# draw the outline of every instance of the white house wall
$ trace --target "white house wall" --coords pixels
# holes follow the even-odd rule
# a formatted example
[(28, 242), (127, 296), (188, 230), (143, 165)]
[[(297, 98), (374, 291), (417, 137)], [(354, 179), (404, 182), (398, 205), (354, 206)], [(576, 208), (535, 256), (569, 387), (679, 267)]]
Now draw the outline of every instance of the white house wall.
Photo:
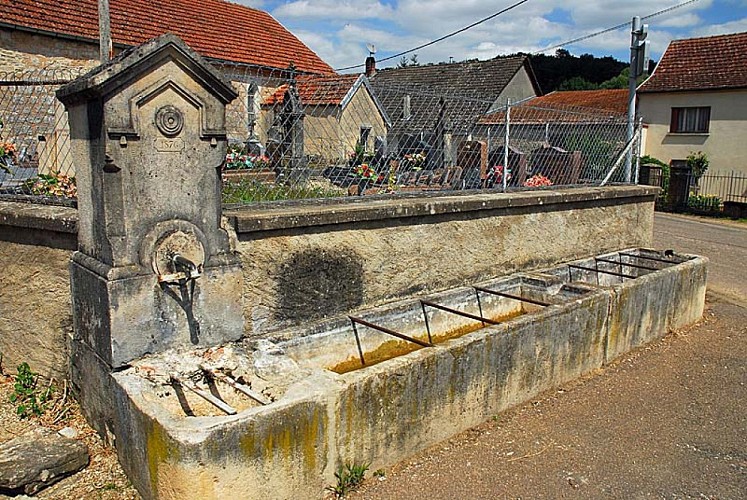
[[(684, 160), (691, 152), (704, 151), (710, 160), (710, 171), (737, 171), (747, 175), (747, 101), (747, 89), (741, 90), (707, 92), (657, 93), (639, 93), (639, 109), (644, 122), (648, 125), (645, 149), (645, 153), (667, 163), (673, 160)], [(701, 134), (673, 134), (669, 132), (672, 107), (704, 107), (711, 106), (709, 132)]]

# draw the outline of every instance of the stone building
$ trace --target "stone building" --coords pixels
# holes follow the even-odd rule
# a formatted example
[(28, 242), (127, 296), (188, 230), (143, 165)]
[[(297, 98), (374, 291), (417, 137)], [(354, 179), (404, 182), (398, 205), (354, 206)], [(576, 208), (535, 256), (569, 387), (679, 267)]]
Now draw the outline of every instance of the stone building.
[[(233, 141), (245, 141), (254, 132), (263, 97), (272, 93), (290, 77), (289, 67), (294, 67), (294, 74), (332, 74), (332, 68), (267, 12), (222, 0), (162, 0), (158, 2), (145, 2), (134, 0), (110, 0), (111, 33), (115, 54), (167, 32), (175, 33), (197, 52), (222, 70), (233, 83), (240, 96), (227, 110), (229, 119), (228, 134)], [(5, 74), (5, 83), (0, 88), (0, 117), (5, 125), (1, 139), (14, 141), (17, 145), (37, 157), (39, 171), (71, 171), (67, 122), (62, 107), (52, 96), (61, 81), (72, 79), (99, 63), (98, 0), (18, 0), (0, 3), (0, 74)], [(27, 125), (32, 122), (37, 123), (33, 130)]]

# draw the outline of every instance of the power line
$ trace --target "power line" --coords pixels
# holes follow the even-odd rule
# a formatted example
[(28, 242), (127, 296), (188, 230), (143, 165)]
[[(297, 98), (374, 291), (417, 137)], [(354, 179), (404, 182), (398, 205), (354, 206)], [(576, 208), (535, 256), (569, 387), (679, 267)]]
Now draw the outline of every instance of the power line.
[[(436, 39), (413, 48), (385, 58), (377, 60), (376, 62), (384, 62), (410, 53), (435, 44), (449, 38), (468, 30), (474, 27), (501, 15), (529, 1), (530, 0), (521, 0), (489, 16), (471, 24), (465, 27)], [(335, 69), (335, 71), (341, 71), (363, 67), (365, 64), (359, 64), (357, 65)]]
[[(570, 40), (563, 43), (548, 47), (544, 49), (535, 52), (532, 54), (537, 54), (560, 48), (569, 45), (595, 37), (603, 34), (621, 29), (630, 25), (630, 22), (626, 22), (621, 24)], [(699, 0), (688, 0), (688, 1), (669, 7), (648, 15), (641, 18), (643, 20), (649, 19), (669, 12), (698, 1)]]

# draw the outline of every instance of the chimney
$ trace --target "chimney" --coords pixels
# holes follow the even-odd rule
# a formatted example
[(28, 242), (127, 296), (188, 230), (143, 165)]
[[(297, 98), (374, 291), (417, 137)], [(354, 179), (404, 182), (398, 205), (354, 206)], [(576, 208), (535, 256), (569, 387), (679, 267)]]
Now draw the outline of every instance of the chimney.
[(366, 59), (365, 64), (365, 75), (369, 78), (373, 77), (376, 73), (376, 67), (375, 63), (376, 63), (375, 59), (373, 55), (369, 55)]

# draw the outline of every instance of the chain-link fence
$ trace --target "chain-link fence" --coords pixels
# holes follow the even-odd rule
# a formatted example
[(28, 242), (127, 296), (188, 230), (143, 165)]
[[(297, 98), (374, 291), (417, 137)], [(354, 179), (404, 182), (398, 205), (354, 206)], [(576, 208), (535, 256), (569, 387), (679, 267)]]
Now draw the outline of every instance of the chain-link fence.
[(55, 98), (55, 91), (62, 85), (78, 77), (84, 70), (76, 69), (35, 70), (0, 74), (0, 122), (2, 126), (0, 133), (0, 193), (7, 195), (32, 195), (40, 198), (45, 197), (60, 200), (75, 197), (74, 170), (71, 156), (69, 130), (64, 106)]
[[(397, 84), (359, 75), (314, 76), (256, 67), (223, 64), (218, 66), (240, 95), (227, 109), (228, 150), (223, 176), (224, 203), (235, 204), (288, 199), (360, 195), (395, 195), (409, 192), (490, 189), (506, 190), (636, 181), (635, 160), (628, 171), (630, 156), (637, 157), (638, 132), (631, 143), (627, 142), (627, 117), (598, 111), (536, 104), (534, 100), (509, 105), (477, 95), (468, 95), (411, 84)], [(0, 181), (0, 193), (65, 197), (74, 195), (74, 169), (70, 155), (68, 127), (64, 108), (54, 97), (54, 91), (63, 83), (79, 75), (69, 71), (0, 75), (0, 117), (3, 121)]]

